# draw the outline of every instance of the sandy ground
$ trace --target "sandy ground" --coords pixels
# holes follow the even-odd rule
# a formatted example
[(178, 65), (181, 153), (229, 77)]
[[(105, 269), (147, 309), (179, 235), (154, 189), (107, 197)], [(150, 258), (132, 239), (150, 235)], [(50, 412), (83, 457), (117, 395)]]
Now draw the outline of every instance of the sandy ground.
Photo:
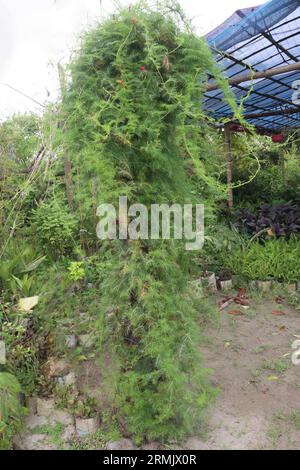
[[(202, 349), (206, 365), (213, 369), (213, 383), (221, 390), (216, 402), (211, 408), (208, 421), (208, 429), (203, 438), (210, 449), (300, 449), (300, 365), (294, 365), (291, 359), (292, 351), (291, 344), (300, 337), (300, 312), (287, 304), (277, 305), (274, 294), (267, 299), (250, 299), (250, 307), (247, 309), (233, 305), (225, 309), (220, 315), (219, 328), (214, 325), (207, 327), (205, 332), (206, 340)], [(242, 311), (242, 316), (235, 316), (228, 313), (233, 309)], [(282, 310), (286, 314), (278, 316), (272, 315), (272, 310)]]

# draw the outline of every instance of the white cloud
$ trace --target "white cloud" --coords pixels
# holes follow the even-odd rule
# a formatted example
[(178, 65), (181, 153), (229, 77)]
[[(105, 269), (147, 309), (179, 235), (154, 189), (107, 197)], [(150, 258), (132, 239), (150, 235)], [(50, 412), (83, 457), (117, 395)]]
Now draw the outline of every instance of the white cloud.
[[(113, 11), (114, 0), (0, 0), (0, 114), (2, 118), (15, 112), (21, 112), (39, 109), (36, 105), (32, 102), (6, 87), (3, 83), (7, 83), (16, 88), (40, 102), (44, 102), (47, 98), (47, 89), (50, 93), (50, 98), (55, 99), (58, 88), (56, 65), (58, 61), (67, 61), (72, 50), (76, 45), (81, 31), (85, 29), (104, 14)], [(215, 27), (223, 21), (237, 9), (253, 5), (254, 0), (212, 0), (208, 3), (197, 0), (181, 0), (182, 5), (193, 22), (199, 34), (204, 34)], [(121, 3), (130, 3), (126, 0)]]

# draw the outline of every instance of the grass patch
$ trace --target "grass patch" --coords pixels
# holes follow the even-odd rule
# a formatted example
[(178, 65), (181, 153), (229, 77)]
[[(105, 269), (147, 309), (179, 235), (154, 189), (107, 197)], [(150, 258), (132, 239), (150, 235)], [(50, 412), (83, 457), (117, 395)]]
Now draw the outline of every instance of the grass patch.
[(291, 365), (288, 361), (280, 359), (273, 361), (266, 361), (261, 365), (262, 369), (266, 370), (280, 374), (284, 373), (285, 371), (289, 369)]
[(300, 431), (300, 412), (299, 412), (296, 410), (292, 410), (290, 416), (290, 420), (293, 425), (295, 428), (295, 429)]
[(58, 448), (63, 448), (64, 444), (64, 442), (62, 438), (62, 434), (65, 428), (64, 424), (58, 423), (53, 424), (55, 425), (45, 425), (37, 426), (31, 430), (32, 434), (44, 434), (48, 436), (49, 442)]
[(261, 345), (255, 348), (254, 348), (253, 352), (256, 354), (261, 354), (266, 351), (270, 349), (272, 346), (268, 344), (264, 345)]

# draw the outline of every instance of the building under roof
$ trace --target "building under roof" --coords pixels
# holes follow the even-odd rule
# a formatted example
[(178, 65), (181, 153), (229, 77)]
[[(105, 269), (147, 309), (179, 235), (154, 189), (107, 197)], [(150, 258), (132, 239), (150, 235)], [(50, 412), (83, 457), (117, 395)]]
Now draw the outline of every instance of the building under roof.
[[(259, 130), (266, 133), (270, 133), (300, 127), (300, 0), (272, 0), (261, 6), (237, 10), (232, 16), (206, 36), (207, 40), (220, 67), (224, 74), (228, 78), (238, 103), (247, 97), (243, 104), (244, 108), (244, 117)], [(218, 121), (232, 116), (232, 111), (223, 98), (223, 93), (214, 83), (212, 78), (208, 83), (204, 98), (204, 106), (208, 114)]]

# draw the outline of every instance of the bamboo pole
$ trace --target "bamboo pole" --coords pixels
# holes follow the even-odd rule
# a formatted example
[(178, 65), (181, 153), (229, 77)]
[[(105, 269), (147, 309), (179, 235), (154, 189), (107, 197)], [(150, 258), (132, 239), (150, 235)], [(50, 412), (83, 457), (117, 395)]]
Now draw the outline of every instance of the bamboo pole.
[[(72, 165), (71, 161), (68, 155), (64, 155), (64, 176), (68, 205), (70, 210), (73, 210), (73, 201), (74, 197), (73, 192), (73, 184)], [(63, 98), (66, 92), (67, 86), (65, 72), (63, 68), (59, 62), (58, 62), (57, 66), (61, 92)]]
[(268, 111), (260, 113), (253, 113), (245, 114), (242, 116), (246, 119), (253, 119), (263, 117), (281, 116), (293, 114), (300, 113), (300, 106), (293, 108), (287, 108), (278, 110)]
[[(236, 77), (230, 78), (228, 80), (229, 85), (236, 85), (248, 81), (264, 78), (268, 78), (277, 75), (293, 71), (300, 70), (300, 61), (295, 63), (291, 64), (274, 68), (268, 70), (257, 72), (249, 72), (245, 74)], [(216, 90), (220, 88), (220, 84), (213, 82), (215, 83), (205, 83), (205, 92)]]

